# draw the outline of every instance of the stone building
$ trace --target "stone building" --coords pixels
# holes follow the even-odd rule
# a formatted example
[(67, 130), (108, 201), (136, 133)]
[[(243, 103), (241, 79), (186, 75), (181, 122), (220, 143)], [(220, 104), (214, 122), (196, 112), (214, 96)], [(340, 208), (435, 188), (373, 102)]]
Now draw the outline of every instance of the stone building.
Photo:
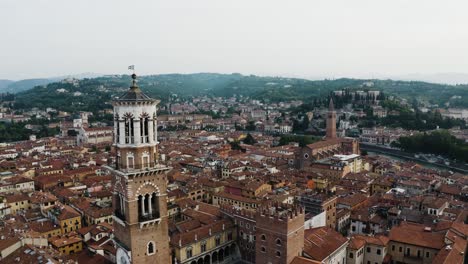
[(157, 136), (157, 125), (156, 112), (159, 101), (151, 98), (142, 92), (136, 83), (136, 75), (132, 74), (133, 83), (129, 90), (119, 98), (113, 101), (114, 111), (114, 138), (113, 145), (117, 153), (115, 166), (106, 168), (112, 173), (113, 197), (113, 210), (114, 240), (117, 247), (116, 259), (117, 263), (171, 263), (170, 251), (169, 246), (166, 190), (167, 186), (166, 173), (169, 168), (158, 163)]
[(273, 206), (268, 206), (260, 208), (256, 213), (256, 242), (255, 247), (256, 251), (255, 258), (255, 263), (260, 264), (278, 264), (291, 263), (295, 256), (301, 256), (304, 245), (304, 211), (302, 207), (294, 206), (277, 205)]
[(350, 138), (337, 138), (336, 133), (336, 113), (334, 109), (333, 102), (330, 100), (329, 110), (328, 111), (326, 124), (327, 126), (325, 139), (302, 147), (296, 156), (296, 164), (299, 169), (306, 169), (316, 161), (331, 157), (337, 154), (360, 154), (359, 143), (356, 139)]

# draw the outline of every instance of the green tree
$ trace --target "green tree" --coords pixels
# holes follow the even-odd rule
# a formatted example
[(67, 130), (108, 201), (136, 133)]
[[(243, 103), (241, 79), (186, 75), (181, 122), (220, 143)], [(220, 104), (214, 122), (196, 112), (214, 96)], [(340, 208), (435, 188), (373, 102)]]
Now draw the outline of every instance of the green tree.
[(243, 139), (244, 144), (252, 145), (256, 143), (257, 143), (257, 142), (253, 136), (252, 136), (249, 132), (244, 140)]

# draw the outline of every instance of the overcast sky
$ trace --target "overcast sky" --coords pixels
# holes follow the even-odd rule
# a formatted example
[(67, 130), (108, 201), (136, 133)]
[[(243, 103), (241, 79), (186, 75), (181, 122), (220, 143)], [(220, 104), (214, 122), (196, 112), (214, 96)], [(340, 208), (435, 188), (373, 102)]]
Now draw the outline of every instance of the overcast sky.
[(108, 0), (0, 0), (0, 79), (16, 79), (57, 76), (90, 72), (107, 74), (114, 73), (128, 73), (127, 66), (135, 63), (138, 74), (212, 72), (294, 76), (311, 78), (362, 77), (394, 76), (418, 73), (425, 74), (454, 72), (459, 73), (468, 73), (468, 1), (434, 0), (306, 0), (302, 1), (290, 0), (279, 1), (269, 0), (202, 0), (130, 1)]

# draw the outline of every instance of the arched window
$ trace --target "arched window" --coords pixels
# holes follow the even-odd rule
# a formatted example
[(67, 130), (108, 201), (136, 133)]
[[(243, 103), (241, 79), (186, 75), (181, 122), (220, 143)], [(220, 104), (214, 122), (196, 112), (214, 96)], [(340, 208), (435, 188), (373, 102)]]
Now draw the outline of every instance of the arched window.
[(276, 239), (276, 245), (281, 246), (282, 243), (280, 239), (278, 239), (280, 238)]
[(147, 126), (149, 126), (149, 116), (147, 113), (143, 113), (140, 117), (140, 131), (141, 143), (148, 143), (149, 141), (149, 129), (151, 129)]
[(276, 251), (276, 256), (279, 257), (281, 256), (281, 252), (280, 251)]
[(125, 142), (126, 144), (130, 143), (130, 120), (129, 118), (125, 118), (125, 124), (124, 122), (125, 128)]
[(134, 119), (132, 115), (133, 114), (128, 113), (124, 115), (125, 135), (125, 143), (128, 144), (133, 144), (134, 142)]
[(264, 241), (266, 240), (266, 237), (263, 233), (261, 236), (261, 240)]
[(207, 248), (206, 245), (206, 241), (203, 241), (201, 244), (200, 249), (203, 254), (204, 251), (205, 253)]
[(153, 139), (155, 143), (157, 140), (157, 120), (156, 113), (154, 113), (153, 116)]
[(118, 113), (115, 117), (114, 122), (115, 125), (114, 126), (118, 129), (116, 129), (115, 140), (116, 143), (120, 143), (120, 127), (121, 127), (119, 118)]
[(147, 246), (147, 254), (150, 255), (154, 254), (155, 253), (155, 249), (154, 242), (150, 241)]
[(266, 248), (265, 247), (261, 247), (261, 252), (265, 253), (266, 252)]
[(144, 118), (140, 118), (140, 130), (141, 142), (143, 143), (147, 143), (148, 141), (148, 126), (149, 120), (148, 122), (148, 117), (142, 117)]
[(193, 254), (192, 252), (192, 248), (190, 247), (186, 249), (186, 258), (191, 258)]
[(149, 126), (148, 128), (149, 122), (149, 118), (147, 117), (145, 118), (144, 119), (144, 139), (145, 141), (143, 142), (148, 143), (149, 141)]

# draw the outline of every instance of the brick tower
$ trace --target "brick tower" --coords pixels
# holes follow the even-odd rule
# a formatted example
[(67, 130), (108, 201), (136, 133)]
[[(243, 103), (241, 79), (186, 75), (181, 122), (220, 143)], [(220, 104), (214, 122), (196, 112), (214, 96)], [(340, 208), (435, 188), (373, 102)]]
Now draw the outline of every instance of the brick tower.
[(334, 110), (334, 106), (333, 101), (330, 97), (329, 108), (329, 110), (327, 115), (326, 126), (326, 139), (332, 139), (336, 138), (336, 111)]
[(113, 195), (113, 205), (114, 213), (113, 217), (115, 241), (117, 246), (116, 261), (123, 264), (132, 263), (136, 264), (145, 263), (171, 263), (168, 233), (166, 190), (166, 173), (170, 168), (158, 164), (157, 141), (157, 123), (156, 112), (159, 101), (151, 98), (144, 94), (136, 84), (136, 75), (132, 74), (133, 83), (129, 90), (119, 98), (113, 101), (114, 113), (114, 146), (116, 150), (116, 160), (115, 167), (106, 167), (112, 173)]
[(255, 218), (256, 224), (255, 264), (289, 264), (295, 256), (301, 256), (304, 245), (304, 211), (302, 207), (294, 206), (287, 206), (283, 204), (258, 208)]

